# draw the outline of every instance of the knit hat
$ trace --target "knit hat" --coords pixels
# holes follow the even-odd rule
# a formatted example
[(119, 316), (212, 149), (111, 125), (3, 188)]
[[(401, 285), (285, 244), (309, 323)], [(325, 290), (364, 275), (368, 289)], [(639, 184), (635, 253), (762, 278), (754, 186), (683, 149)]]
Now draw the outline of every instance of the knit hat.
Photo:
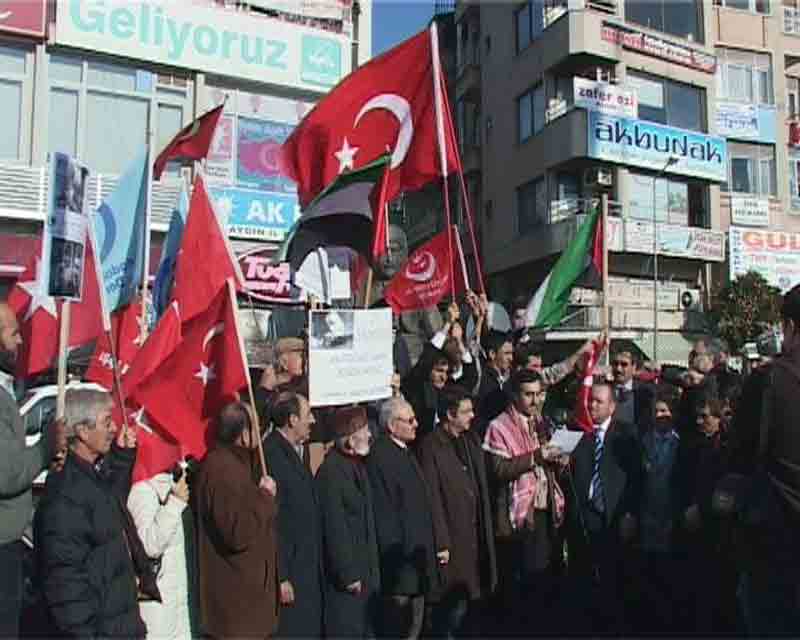
[(335, 439), (347, 437), (360, 430), (368, 424), (367, 415), (365, 408), (358, 406), (337, 409), (333, 417), (332, 431)]

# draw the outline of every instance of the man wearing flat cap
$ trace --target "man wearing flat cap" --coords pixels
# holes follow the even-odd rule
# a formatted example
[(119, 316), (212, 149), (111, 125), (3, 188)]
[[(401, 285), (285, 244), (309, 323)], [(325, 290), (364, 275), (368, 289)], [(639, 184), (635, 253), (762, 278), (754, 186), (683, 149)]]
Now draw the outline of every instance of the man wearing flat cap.
[(316, 480), (322, 512), (323, 543), (326, 566), (325, 631), (327, 637), (344, 637), (363, 638), (373, 636), (377, 596), (380, 585), (379, 563), (372, 495), (364, 461), (370, 450), (372, 437), (368, 425), (366, 410), (362, 407), (344, 407), (336, 410), (332, 420), (334, 447), (325, 458), (319, 470)]

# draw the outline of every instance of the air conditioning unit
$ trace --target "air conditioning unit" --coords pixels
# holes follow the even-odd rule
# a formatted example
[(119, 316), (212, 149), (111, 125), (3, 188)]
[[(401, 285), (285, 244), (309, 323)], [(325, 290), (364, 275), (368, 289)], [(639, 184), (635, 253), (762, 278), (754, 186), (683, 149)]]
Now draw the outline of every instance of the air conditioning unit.
[(702, 311), (702, 299), (700, 290), (696, 289), (684, 289), (680, 295), (680, 308), (687, 311)]
[(585, 186), (593, 187), (609, 187), (613, 186), (613, 173), (611, 169), (607, 168), (590, 168), (592, 169), (587, 169), (584, 175), (584, 182)]

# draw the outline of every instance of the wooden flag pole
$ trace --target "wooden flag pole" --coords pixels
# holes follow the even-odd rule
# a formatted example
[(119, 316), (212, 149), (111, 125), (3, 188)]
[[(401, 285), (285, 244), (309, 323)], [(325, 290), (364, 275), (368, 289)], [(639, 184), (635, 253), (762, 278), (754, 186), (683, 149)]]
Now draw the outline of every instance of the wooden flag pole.
[(370, 266), (369, 270), (366, 283), (364, 299), (364, 304), (363, 308), (368, 310), (371, 300), (371, 295), (373, 283), (374, 273), (374, 269)]
[(63, 418), (65, 414), (65, 402), (67, 367), (68, 345), (70, 331), (71, 301), (65, 300), (62, 304), (61, 310), (59, 340), (58, 370), (57, 373), (57, 391), (56, 418), (59, 419)]
[(249, 366), (243, 341), (241, 329), (238, 316), (238, 305), (234, 283), (232, 278), (227, 278), (227, 285), (230, 298), (234, 313), (235, 328), (237, 336), (237, 342), (244, 367), (247, 382), (249, 397), (249, 404), (251, 412), (252, 428), (256, 438), (258, 455), (263, 477), (269, 476), (264, 453), (260, 427), (255, 402), (252, 382), (249, 370)]
[(140, 338), (143, 344), (148, 335), (147, 310), (148, 283), (150, 268), (149, 262), (150, 258), (150, 245), (151, 221), (152, 199), (153, 177), (153, 147), (154, 133), (151, 128), (149, 132), (147, 170), (147, 186), (145, 212), (144, 253), (142, 283), (141, 317), (140, 328)]
[(603, 193), (601, 197), (601, 216), (598, 223), (602, 225), (602, 284), (603, 296), (602, 319), (603, 328), (607, 337), (608, 343), (603, 355), (604, 366), (608, 366), (610, 361), (610, 319), (608, 275), (609, 265), (608, 238), (608, 214), (609, 206), (607, 193)]

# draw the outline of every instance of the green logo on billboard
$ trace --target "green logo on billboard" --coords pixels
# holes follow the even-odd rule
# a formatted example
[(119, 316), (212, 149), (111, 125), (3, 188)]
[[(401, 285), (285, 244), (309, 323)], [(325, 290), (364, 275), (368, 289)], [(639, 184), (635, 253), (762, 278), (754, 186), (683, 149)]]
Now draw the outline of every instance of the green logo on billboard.
[(324, 86), (334, 86), (339, 80), (342, 73), (342, 59), (341, 44), (335, 40), (309, 35), (302, 35), (301, 80), (306, 83)]

